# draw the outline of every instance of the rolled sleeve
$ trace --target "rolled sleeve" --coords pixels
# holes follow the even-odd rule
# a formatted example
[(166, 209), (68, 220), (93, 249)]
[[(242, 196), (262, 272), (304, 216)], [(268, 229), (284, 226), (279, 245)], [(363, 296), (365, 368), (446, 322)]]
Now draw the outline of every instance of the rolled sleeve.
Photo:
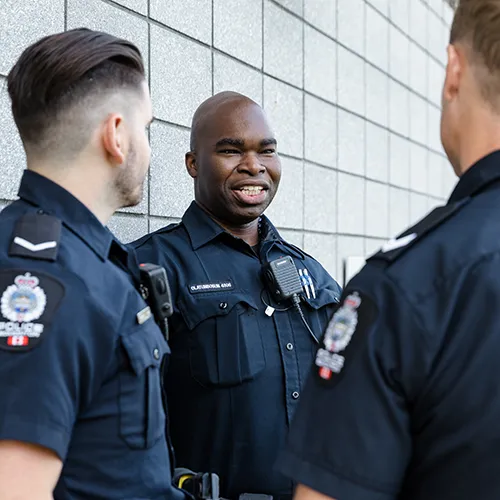
[(38, 422), (34, 419), (28, 421), (25, 416), (20, 417), (14, 414), (10, 414), (1, 421), (0, 432), (0, 440), (14, 440), (38, 445), (54, 451), (61, 460), (65, 459), (68, 449), (71, 436), (71, 430), (56, 426), (52, 426), (42, 422)]
[(277, 469), (298, 483), (302, 484), (337, 500), (390, 500), (394, 499), (394, 492), (381, 490), (378, 485), (367, 486), (359, 483), (351, 478), (346, 477), (330, 468), (323, 467), (307, 461), (295, 455), (290, 451), (285, 451), (280, 454), (278, 460)]

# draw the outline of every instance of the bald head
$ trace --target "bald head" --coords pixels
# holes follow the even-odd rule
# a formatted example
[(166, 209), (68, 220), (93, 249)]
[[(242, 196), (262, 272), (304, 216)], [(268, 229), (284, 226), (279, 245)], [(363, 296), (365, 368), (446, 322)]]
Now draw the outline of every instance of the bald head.
[(255, 101), (239, 93), (230, 91), (224, 91), (213, 96), (204, 101), (197, 109), (194, 114), (192, 121), (190, 140), (190, 147), (191, 151), (195, 152), (200, 140), (206, 135), (208, 130), (213, 126), (216, 117), (219, 117), (220, 114), (225, 114), (230, 110), (245, 104), (260, 107)]
[(262, 214), (274, 197), (281, 176), (281, 166), (277, 150), (277, 142), (264, 111), (257, 103), (245, 96), (234, 92), (222, 92), (203, 102), (195, 112), (192, 123), (191, 140), (191, 151), (186, 154), (186, 165), (188, 172), (194, 180), (196, 201), (221, 223), (233, 227), (254, 221)]

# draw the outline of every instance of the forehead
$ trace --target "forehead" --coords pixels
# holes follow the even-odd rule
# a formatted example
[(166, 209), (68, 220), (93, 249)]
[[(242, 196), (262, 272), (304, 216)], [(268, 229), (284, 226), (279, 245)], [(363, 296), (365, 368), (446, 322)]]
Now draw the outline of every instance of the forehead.
[(205, 143), (215, 143), (222, 138), (235, 138), (250, 141), (254, 140), (259, 141), (263, 139), (273, 138), (274, 135), (266, 116), (261, 107), (254, 103), (250, 102), (230, 102), (218, 107), (207, 119), (200, 140)]

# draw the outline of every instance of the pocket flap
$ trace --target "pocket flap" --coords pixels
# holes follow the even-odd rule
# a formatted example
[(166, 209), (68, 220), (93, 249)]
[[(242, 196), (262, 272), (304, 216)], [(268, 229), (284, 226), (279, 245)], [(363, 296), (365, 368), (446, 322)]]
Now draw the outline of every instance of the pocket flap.
[(316, 298), (310, 297), (311, 298), (304, 297), (305, 302), (313, 309), (318, 310), (322, 308), (327, 305), (334, 305), (339, 303), (339, 297), (337, 293), (332, 290), (328, 289), (320, 289), (315, 291), (316, 293)]
[(164, 355), (170, 353), (170, 349), (160, 330), (153, 320), (148, 320), (145, 324), (138, 326), (129, 332), (121, 336), (121, 340), (134, 371), (139, 376), (145, 369), (151, 366), (155, 366), (159, 367), (163, 359)]
[(234, 307), (237, 303), (244, 303), (256, 311), (258, 307), (253, 298), (248, 295), (241, 293), (216, 293), (203, 296), (187, 296), (179, 299), (178, 306), (185, 322), (190, 330), (194, 329), (201, 322), (211, 317), (224, 316), (228, 314)]

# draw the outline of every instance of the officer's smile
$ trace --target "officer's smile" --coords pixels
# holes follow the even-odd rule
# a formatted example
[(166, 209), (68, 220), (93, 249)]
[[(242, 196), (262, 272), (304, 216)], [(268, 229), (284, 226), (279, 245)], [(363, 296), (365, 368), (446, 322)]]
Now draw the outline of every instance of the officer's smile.
[(249, 205), (258, 205), (262, 203), (267, 199), (269, 192), (269, 184), (261, 182), (259, 183), (251, 183), (247, 181), (246, 183), (240, 183), (236, 186), (231, 189), (234, 195), (238, 202), (242, 204)]

